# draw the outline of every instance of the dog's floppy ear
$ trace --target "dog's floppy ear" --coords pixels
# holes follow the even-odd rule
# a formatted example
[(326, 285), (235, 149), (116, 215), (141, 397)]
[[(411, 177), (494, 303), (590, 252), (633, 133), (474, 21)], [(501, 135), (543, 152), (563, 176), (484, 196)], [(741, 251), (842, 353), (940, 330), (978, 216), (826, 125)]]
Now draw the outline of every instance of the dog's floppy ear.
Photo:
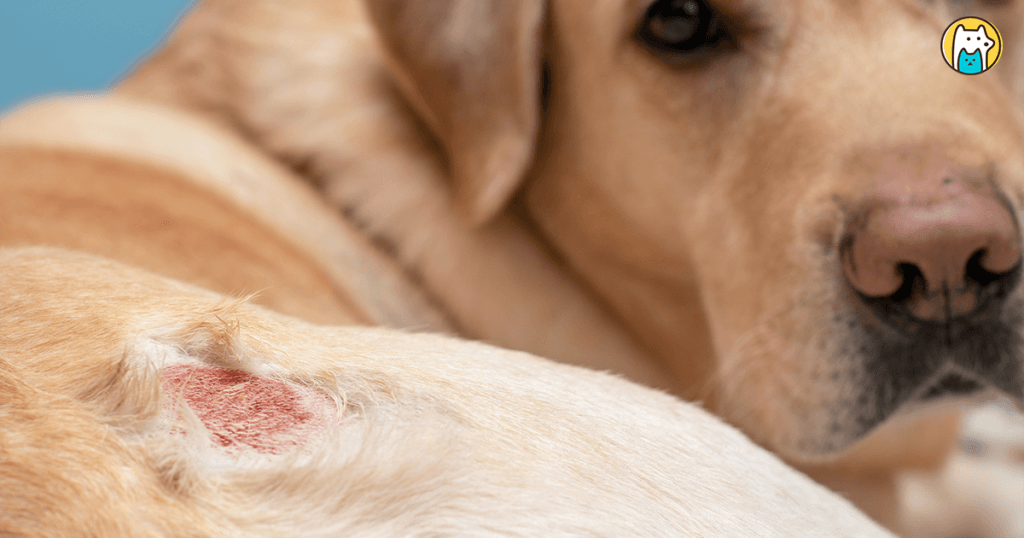
[(532, 159), (540, 112), (541, 38), (544, 22), (545, 0), (366, 0), (369, 14), (396, 67), (396, 78), (412, 104), (443, 142), (448, 152), (453, 193), (456, 203), (475, 225), (485, 222), (501, 209), (515, 191)]

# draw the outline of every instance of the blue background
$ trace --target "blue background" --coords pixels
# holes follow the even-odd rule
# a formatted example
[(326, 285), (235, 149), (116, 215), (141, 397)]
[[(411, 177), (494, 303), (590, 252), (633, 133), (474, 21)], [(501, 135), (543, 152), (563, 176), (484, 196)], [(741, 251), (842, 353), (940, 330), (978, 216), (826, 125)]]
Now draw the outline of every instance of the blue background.
[(161, 42), (192, 0), (0, 0), (0, 114), (18, 103), (38, 96), (105, 89)]

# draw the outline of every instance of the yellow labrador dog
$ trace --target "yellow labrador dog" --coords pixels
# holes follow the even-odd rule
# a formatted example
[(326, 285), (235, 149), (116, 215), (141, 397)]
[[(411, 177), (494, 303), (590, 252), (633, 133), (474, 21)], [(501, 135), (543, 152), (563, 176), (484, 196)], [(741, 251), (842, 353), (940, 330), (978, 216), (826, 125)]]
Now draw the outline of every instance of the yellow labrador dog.
[(4, 325), (0, 337), (0, 386), (4, 458), (0, 478), (0, 531), (15, 536), (573, 536), (584, 534), (663, 536), (821, 536), (878, 537), (889, 536), (843, 500), (789, 468), (710, 415), (673, 398), (612, 377), (466, 341), (376, 329), (317, 327), (91, 256), (54, 249), (28, 248), (0, 253)]
[[(301, 187), (267, 189), (265, 178), (288, 175), (276, 166), (206, 168), (183, 183), (180, 166), (237, 161), (252, 151), (245, 144), (210, 155), (211, 141), (157, 112), (131, 111), (118, 139), (88, 138), (123, 120), (124, 104), (89, 106), (64, 127), (88, 139), (86, 160), (34, 120), (24, 120), (11, 138), (46, 139), (46, 150), (3, 148), (21, 199), (4, 192), (0, 240), (62, 244), (106, 255), (226, 293), (264, 291), (256, 299), (280, 311), (321, 322), (385, 324), (456, 332), (566, 361), (621, 372), (639, 381), (700, 398), (754, 437), (891, 523), (893, 503), (883, 495), (897, 469), (937, 464), (954, 437), (950, 418), (928, 420), (920, 403), (992, 388), (1020, 397), (1020, 363), (1014, 354), (1021, 144), (1018, 110), (992, 73), (968, 80), (934, 66), (934, 38), (955, 13), (942, 3), (627, 2), (465, 2), (371, 3), (369, 13), (350, 2), (234, 2), (209, 0), (196, 8), (167, 48), (124, 85), (122, 93), (200, 111), (307, 176), (342, 210), (348, 222), (326, 216)], [(1021, 21), (1018, 2), (976, 5), (1012, 39)], [(125, 143), (159, 165), (96, 157), (124, 151)], [(32, 112), (53, 119), (77, 115), (80, 103)], [(1009, 80), (1021, 57), (1010, 48), (1000, 67)], [(138, 177), (157, 177), (156, 187), (139, 189)], [(354, 234), (349, 225), (359, 225), (378, 250)], [(89, 178), (80, 186), (67, 185), (67, 177)]]
[[(445, 321), (409, 281), (288, 172), (225, 131), (175, 110), (105, 98), (43, 102), (20, 110), (0, 122), (0, 371), (0, 532), (5, 536), (574, 536), (702, 536), (891, 537), (839, 496), (816, 484), (702, 409), (618, 378), (480, 344), (355, 325), (399, 325), (451, 332)], [(259, 291), (252, 301), (308, 319), (351, 326), (337, 329), (315, 325), (114, 262), (113, 258), (234, 294)], [(9, 247), (34, 244), (58, 245), (103, 254), (104, 258), (50, 247)]]
[[(109, 98), (55, 100), (25, 107), (0, 121), (0, 344), (0, 535), (25, 537), (116, 536), (698, 536), (892, 537), (839, 496), (819, 486), (705, 411), (626, 380), (480, 344), (355, 325), (396, 325), (451, 332), (445, 320), (410, 282), (294, 176), (232, 134), (179, 111)], [(350, 327), (327, 329), (111, 261), (119, 260), (236, 295), (259, 292), (251, 301), (303, 318)], [(49, 247), (13, 246), (43, 244), (86, 250), (101, 257)]]
[(328, 328), (309, 324), (96, 257), (52, 248), (1, 250), (0, 409), (0, 531), (6, 536), (45, 537), (96, 536), (696, 536), (891, 537), (847, 502), (787, 466), (731, 428), (695, 406), (611, 376), (466, 341), (371, 328)]
[[(616, 371), (644, 383), (700, 400), (756, 440), (847, 495), (880, 520), (893, 522), (892, 477), (903, 468), (937, 466), (954, 442), (957, 418), (948, 405), (1001, 393), (1024, 402), (1020, 212), (1024, 204), (1024, 126), (1020, 113), (1021, 2), (886, 0), (367, 0), (203, 0), (185, 17), (166, 45), (121, 85), (120, 94), (194, 110), (232, 130), (303, 175), (415, 282), (459, 334), (570, 363)], [(997, 68), (978, 76), (963, 76), (944, 65), (939, 48), (942, 32), (957, 16), (981, 15), (1001, 29), (1008, 52)]]

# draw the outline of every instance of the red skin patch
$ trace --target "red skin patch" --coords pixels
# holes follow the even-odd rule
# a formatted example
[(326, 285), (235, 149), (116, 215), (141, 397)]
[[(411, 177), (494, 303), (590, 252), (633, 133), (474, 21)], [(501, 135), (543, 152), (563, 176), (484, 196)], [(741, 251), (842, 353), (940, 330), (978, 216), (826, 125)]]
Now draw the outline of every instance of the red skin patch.
[(245, 372), (192, 364), (166, 366), (162, 371), (163, 389), (173, 400), (180, 397), (209, 430), (215, 443), (229, 450), (251, 448), (260, 453), (279, 454), (292, 451), (303, 444), (309, 433), (324, 426), (322, 407), (327, 398), (313, 396), (311, 391), (302, 390), (286, 382), (261, 377)]

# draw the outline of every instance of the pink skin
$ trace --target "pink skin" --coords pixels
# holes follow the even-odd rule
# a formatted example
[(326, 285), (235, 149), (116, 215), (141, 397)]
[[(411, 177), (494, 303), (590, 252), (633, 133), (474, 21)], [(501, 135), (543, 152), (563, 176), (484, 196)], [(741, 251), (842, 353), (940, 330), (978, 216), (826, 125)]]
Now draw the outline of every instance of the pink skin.
[(263, 454), (284, 454), (302, 448), (316, 432), (323, 431), (329, 424), (333, 406), (325, 395), (317, 391), (282, 381), (254, 375), (246, 372), (193, 364), (179, 364), (164, 368), (162, 372), (163, 388), (170, 402), (180, 398), (202, 422), (210, 433), (213, 443), (229, 452), (251, 450)]

